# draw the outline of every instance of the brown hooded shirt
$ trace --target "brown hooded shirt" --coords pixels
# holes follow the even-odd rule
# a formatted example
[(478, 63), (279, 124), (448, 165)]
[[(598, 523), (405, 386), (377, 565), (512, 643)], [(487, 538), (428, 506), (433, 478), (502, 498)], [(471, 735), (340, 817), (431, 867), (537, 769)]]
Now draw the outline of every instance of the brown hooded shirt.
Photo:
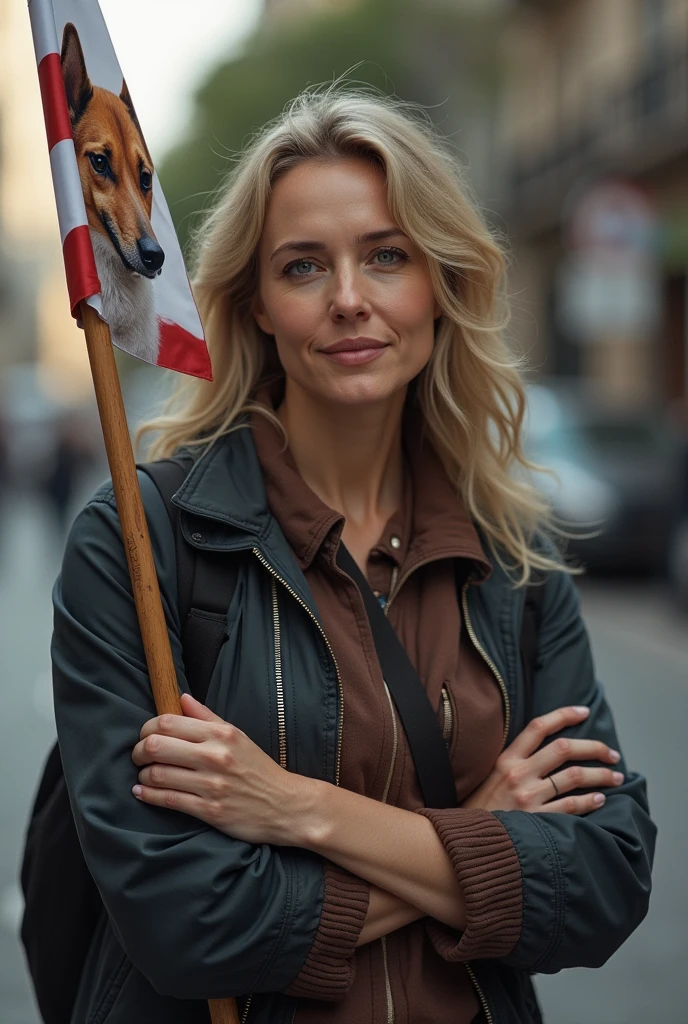
[[(368, 907), (369, 884), (333, 864), (326, 864), (324, 900), (320, 926), (307, 960), (287, 993), (299, 997), (294, 1024), (408, 1024), (449, 1021), (465, 1024), (480, 1018), (481, 1003), (464, 964), (469, 959), (506, 956), (517, 943), (521, 922), (521, 878), (517, 855), (503, 825), (489, 812), (454, 809), (425, 811), (409, 748), (401, 723), (386, 691), (362, 597), (353, 582), (344, 582), (333, 564), (344, 517), (324, 504), (302, 479), (280, 433), (263, 415), (253, 414), (252, 429), (270, 506), (308, 581), (339, 668), (344, 703), (340, 784), (350, 790), (426, 815), (434, 825), (454, 865), (466, 904), (467, 928), (462, 934), (426, 917), (365, 946), (356, 946)], [(387, 613), (435, 708), (449, 746), (459, 803), (488, 776), (503, 745), (504, 707), (501, 687), (469, 638), (457, 593), (455, 565), (465, 577), (470, 570), (478, 583), (492, 571), (472, 522), (432, 449), (408, 426), (405, 432), (406, 484), (404, 500), (368, 557), (367, 580), (383, 600), (391, 594)], [(261, 393), (258, 400), (268, 404), (268, 393)]]

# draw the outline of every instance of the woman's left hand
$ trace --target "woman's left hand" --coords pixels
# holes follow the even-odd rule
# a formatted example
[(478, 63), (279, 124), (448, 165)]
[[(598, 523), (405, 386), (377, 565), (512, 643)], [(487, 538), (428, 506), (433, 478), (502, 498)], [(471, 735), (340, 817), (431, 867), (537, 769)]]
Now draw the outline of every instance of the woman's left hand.
[(181, 699), (183, 716), (170, 714), (151, 719), (144, 725), (132, 754), (133, 762), (142, 768), (134, 794), (141, 801), (192, 815), (232, 837), (252, 843), (291, 845), (294, 827), (305, 810), (304, 800), (310, 780), (284, 770), (242, 731), (222, 719), (186, 693)]

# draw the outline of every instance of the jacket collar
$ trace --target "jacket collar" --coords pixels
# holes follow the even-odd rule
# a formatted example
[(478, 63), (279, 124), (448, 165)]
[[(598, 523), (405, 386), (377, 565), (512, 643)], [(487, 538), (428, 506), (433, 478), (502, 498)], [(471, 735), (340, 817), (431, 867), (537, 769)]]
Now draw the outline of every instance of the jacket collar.
[[(270, 561), (289, 568), (291, 578), (308, 565), (325, 539), (340, 531), (343, 518), (319, 500), (301, 479), (288, 452), (283, 452), (280, 434), (264, 417), (255, 415), (221, 438), (202, 454), (173, 498), (176, 505), (196, 521), (194, 525), (182, 516), (182, 527), (190, 543), (218, 550), (236, 550), (258, 547)], [(491, 566), (475, 528), (460, 498), (456, 495), (438, 459), (413, 422), (406, 425), (405, 442), (415, 496), (411, 547), (407, 557), (414, 565), (443, 557), (470, 558), (482, 579), (490, 575)], [(265, 481), (267, 477), (273, 502), (276, 494), (287, 500), (296, 486), (298, 521), (291, 515), (285, 518), (286, 538), (270, 509)], [(261, 456), (256, 450), (256, 436)]]
[[(283, 578), (315, 617), (320, 618), (304, 574), (269, 507), (263, 476), (249, 422), (218, 440), (200, 456), (172, 500), (185, 514), (181, 518), (183, 532), (187, 540), (196, 547), (220, 551), (256, 550), (266, 559), (273, 571)], [(469, 587), (468, 596), (474, 618), (474, 626), (482, 643), (507, 680), (511, 675), (504, 661), (504, 645), (497, 640), (493, 623), (499, 621), (509, 637), (518, 635), (518, 620), (522, 603), (509, 603), (515, 617), (508, 629), (503, 620), (503, 602), (512, 585), (499, 564), (482, 554), (484, 586)], [(486, 548), (479, 529), (476, 534), (484, 552)], [(510, 638), (509, 650), (514, 645)]]
[[(406, 575), (419, 566), (439, 559), (462, 558), (472, 563), (476, 576), (484, 579), (490, 572), (491, 567), (471, 518), (428, 440), (423, 436), (422, 421), (417, 413), (408, 409), (404, 421), (404, 447), (406, 466), (406, 485), (403, 505), (389, 521), (375, 548), (378, 556), (384, 555)], [(265, 484), (268, 504), (278, 518), (287, 540), (303, 571), (307, 570), (320, 549), (330, 560), (334, 559), (344, 520), (343, 516), (323, 502), (301, 477), (291, 452), (285, 447), (282, 434), (266, 416), (254, 412), (252, 419), (253, 436)], [(274, 396), (265, 387), (256, 397), (256, 403), (272, 409)], [(393, 535), (396, 541), (392, 547), (389, 542)]]
[(173, 502), (186, 513), (227, 525), (240, 533), (252, 536), (255, 540), (262, 538), (269, 529), (270, 514), (262, 475), (253, 440), (249, 421), (241, 424), (207, 448), (197, 460), (173, 498)]
[(186, 540), (199, 549), (222, 552), (252, 550), (272, 574), (280, 578), (309, 610), (314, 617), (319, 618), (310, 588), (276, 520), (269, 511), (263, 478), (250, 427), (248, 421), (220, 438), (200, 456), (172, 500), (182, 510), (181, 527)]

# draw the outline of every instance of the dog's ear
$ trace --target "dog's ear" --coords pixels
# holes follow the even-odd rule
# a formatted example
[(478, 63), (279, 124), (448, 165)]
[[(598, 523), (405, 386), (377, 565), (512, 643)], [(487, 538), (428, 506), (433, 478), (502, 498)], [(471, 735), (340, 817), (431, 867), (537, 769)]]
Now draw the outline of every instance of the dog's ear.
[(93, 95), (93, 88), (86, 69), (83, 52), (76, 27), (71, 23), (66, 23), (63, 33), (61, 55), (61, 66), (72, 129), (83, 114), (89, 101)]
[(134, 124), (137, 130), (149, 160), (152, 163), (143, 135), (139, 121), (125, 80), (123, 78), (122, 87), (119, 97), (126, 107), (130, 117)]

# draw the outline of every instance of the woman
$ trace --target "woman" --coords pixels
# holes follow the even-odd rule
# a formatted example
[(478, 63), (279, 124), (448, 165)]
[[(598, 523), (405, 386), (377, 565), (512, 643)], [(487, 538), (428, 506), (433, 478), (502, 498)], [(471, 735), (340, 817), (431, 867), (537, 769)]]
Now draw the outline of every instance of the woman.
[[(546, 512), (532, 488), (509, 473), (525, 460), (520, 444), (524, 401), (518, 366), (501, 338), (504, 315), (498, 308), (504, 260), (457, 175), (454, 162), (428, 127), (391, 101), (331, 89), (303, 95), (246, 150), (199, 236), (196, 290), (213, 355), (215, 383), (186, 382), (171, 414), (155, 423), (157, 457), (189, 449), (197, 460), (175, 498), (187, 542), (236, 560), (238, 579), (228, 614), (228, 632), (203, 706), (190, 697), (182, 665), (173, 537), (167, 512), (150, 479), (141, 479), (179, 679), (185, 716), (155, 718), (111, 487), (98, 491), (75, 524), (56, 591), (55, 686), (59, 740), (82, 845), (108, 911), (82, 980), (74, 1022), (205, 1021), (205, 999), (237, 995), (243, 1019), (253, 1022), (539, 1021), (529, 973), (604, 963), (647, 912), (654, 830), (647, 813), (644, 781), (623, 766), (608, 708), (597, 683), (572, 581), (545, 534)], [(377, 660), (360, 590), (335, 561), (343, 542), (381, 600), (437, 712), (450, 753), (459, 807), (424, 809), (406, 738)], [(525, 588), (535, 569), (546, 576), (532, 706), (526, 709), (517, 647)]]

